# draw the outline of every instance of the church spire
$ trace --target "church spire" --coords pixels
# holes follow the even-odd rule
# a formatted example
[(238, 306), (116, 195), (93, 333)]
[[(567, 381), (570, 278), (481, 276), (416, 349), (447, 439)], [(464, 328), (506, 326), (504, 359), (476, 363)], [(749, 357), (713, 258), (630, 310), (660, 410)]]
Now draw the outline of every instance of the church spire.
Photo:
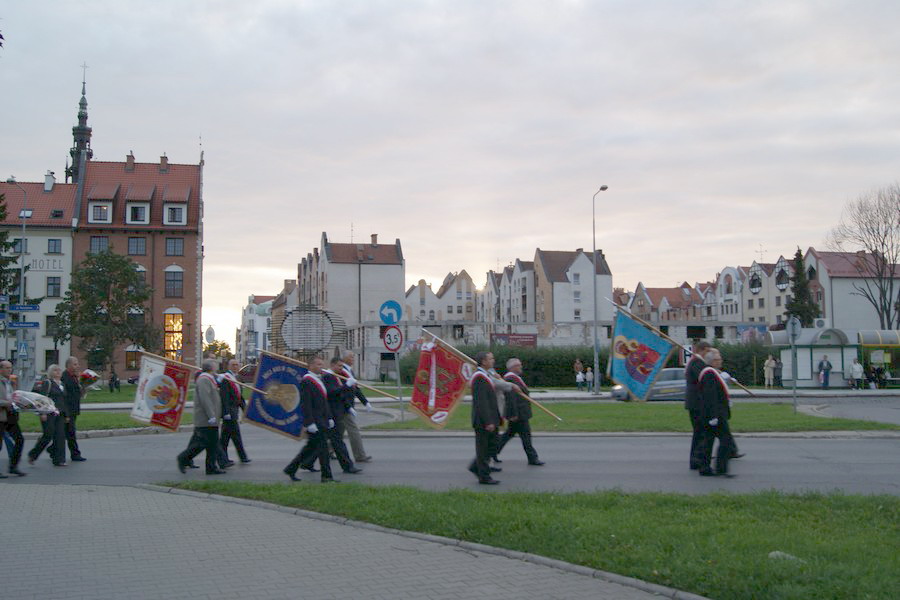
[(84, 161), (91, 159), (93, 154), (90, 145), (92, 130), (87, 124), (88, 118), (86, 94), (86, 73), (87, 65), (83, 64), (82, 96), (79, 102), (78, 121), (78, 125), (72, 128), (73, 136), (73, 145), (69, 152), (72, 159), (71, 166), (66, 168), (66, 174), (67, 180), (70, 176), (73, 183), (78, 183), (82, 174), (81, 170)]

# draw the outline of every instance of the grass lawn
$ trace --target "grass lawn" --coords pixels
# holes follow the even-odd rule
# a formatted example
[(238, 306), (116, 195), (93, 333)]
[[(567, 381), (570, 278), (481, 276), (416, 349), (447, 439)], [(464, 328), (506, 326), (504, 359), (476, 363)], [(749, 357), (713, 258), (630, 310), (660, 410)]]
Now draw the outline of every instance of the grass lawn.
[[(102, 390), (90, 390), (83, 399), (81, 403), (133, 403), (136, 391), (136, 385), (123, 382), (119, 390), (111, 394), (105, 385)], [(193, 401), (193, 386), (188, 387), (188, 396), (187, 401)], [(249, 397), (249, 393), (245, 391), (245, 397)]]
[[(77, 418), (77, 427), (79, 431), (114, 429), (140, 427), (145, 425), (130, 418), (128, 412), (92, 411), (83, 411)], [(23, 432), (41, 432), (41, 426), (38, 416), (32, 413), (22, 413), (20, 417), (20, 425)], [(192, 414), (189, 410), (182, 414), (181, 425), (192, 425)]]
[[(559, 422), (535, 407), (531, 423), (534, 431), (553, 432), (690, 432), (690, 427), (686, 412), (681, 404), (656, 403), (565, 403), (548, 403), (546, 407), (564, 419)], [(731, 430), (737, 432), (863, 430), (900, 430), (900, 426), (868, 421), (818, 417), (794, 412), (792, 406), (783, 404), (737, 403), (732, 409)], [(408, 421), (387, 423), (370, 426), (369, 429), (400, 430), (432, 429), (414, 414), (407, 410)], [(470, 404), (460, 404), (451, 417), (446, 428), (450, 430), (471, 430)]]
[[(260, 500), (337, 515), (399, 529), (429, 533), (538, 554), (641, 579), (712, 597), (734, 599), (895, 598), (900, 582), (900, 498), (889, 496), (855, 496), (836, 494), (788, 494), (768, 492), (745, 495), (715, 494), (700, 496), (652, 493), (627, 494), (618, 491), (568, 494), (511, 492), (487, 494), (464, 490), (433, 492), (398, 486), (375, 487), (349, 483), (338, 486), (267, 484), (201, 481), (165, 485)], [(772, 551), (789, 553), (802, 561), (768, 558)]]

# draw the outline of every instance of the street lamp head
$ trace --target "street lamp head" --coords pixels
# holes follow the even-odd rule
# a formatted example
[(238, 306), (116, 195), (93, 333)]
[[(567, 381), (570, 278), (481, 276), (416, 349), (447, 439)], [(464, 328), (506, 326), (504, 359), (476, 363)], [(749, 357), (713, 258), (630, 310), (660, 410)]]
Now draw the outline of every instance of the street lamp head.
[(6, 181), (6, 183), (11, 184), (15, 184), (16, 182), (16, 180), (14, 176), (10, 176)]
[(602, 185), (599, 189), (599, 191), (604, 191), (608, 190), (608, 186), (606, 185)]

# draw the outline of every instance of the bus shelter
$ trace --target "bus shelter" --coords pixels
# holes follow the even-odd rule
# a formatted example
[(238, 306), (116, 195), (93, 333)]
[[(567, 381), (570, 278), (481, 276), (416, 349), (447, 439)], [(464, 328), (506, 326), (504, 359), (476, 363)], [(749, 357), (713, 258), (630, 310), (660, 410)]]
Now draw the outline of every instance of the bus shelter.
[[(845, 331), (833, 328), (803, 328), (796, 342), (797, 356), (797, 388), (811, 388), (820, 386), (818, 367), (819, 362), (827, 356), (833, 367), (830, 373), (830, 387), (844, 387), (848, 378), (853, 360), (858, 357), (859, 345), (855, 335), (852, 340)], [(783, 364), (783, 381), (786, 388), (793, 384), (793, 372), (790, 337), (786, 330), (768, 332), (768, 341), (770, 345), (780, 347), (780, 358)]]

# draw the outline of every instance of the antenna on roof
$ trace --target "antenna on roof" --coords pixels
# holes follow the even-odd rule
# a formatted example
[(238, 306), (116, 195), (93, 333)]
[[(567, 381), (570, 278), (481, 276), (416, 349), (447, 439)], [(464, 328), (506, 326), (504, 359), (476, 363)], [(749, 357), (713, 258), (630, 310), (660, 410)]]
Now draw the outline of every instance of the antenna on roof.
[(353, 227), (353, 223), (351, 220), (350, 227), (350, 242), (352, 245), (353, 241), (354, 230)]
[(755, 252), (759, 255), (760, 263), (763, 263), (765, 260), (765, 249), (764, 249), (762, 244), (759, 244), (759, 248), (760, 249)]

